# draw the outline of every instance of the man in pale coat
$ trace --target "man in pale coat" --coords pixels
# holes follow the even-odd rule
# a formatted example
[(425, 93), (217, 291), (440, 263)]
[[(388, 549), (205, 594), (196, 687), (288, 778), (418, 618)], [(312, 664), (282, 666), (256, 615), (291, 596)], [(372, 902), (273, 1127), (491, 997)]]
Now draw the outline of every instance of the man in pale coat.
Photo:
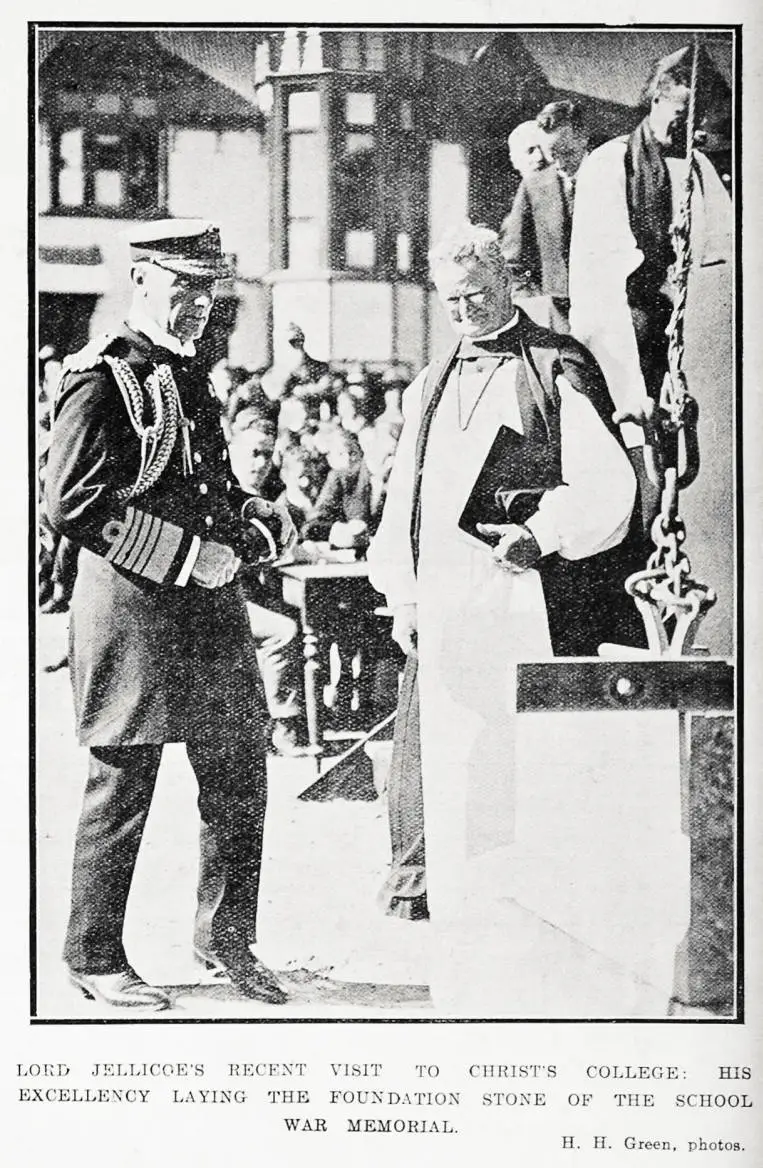
[[(670, 229), (679, 212), (687, 169), (685, 140), (690, 91), (692, 49), (686, 48), (660, 60), (647, 86), (648, 114), (630, 135), (619, 136), (591, 152), (579, 169), (570, 251), (570, 322), (572, 333), (592, 351), (603, 371), (623, 425), (622, 432), (640, 481), (645, 526), (648, 530), (659, 503), (659, 492), (644, 476), (642, 424), (652, 402), (658, 401), (668, 366), (668, 328), (676, 295), (669, 273), (675, 258)], [(714, 167), (696, 148), (692, 153), (691, 247), (692, 263), (689, 296), (707, 298), (709, 285), (698, 273), (731, 260), (732, 215), (730, 199)], [(698, 95), (706, 103), (718, 85), (717, 76), (703, 51), (700, 60)]]

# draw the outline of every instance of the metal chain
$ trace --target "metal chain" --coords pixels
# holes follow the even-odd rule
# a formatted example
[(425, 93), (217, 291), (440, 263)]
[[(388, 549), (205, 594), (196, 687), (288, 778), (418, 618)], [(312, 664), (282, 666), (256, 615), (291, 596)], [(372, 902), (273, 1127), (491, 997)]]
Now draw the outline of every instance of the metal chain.
[(695, 177), (693, 143), (696, 112), (696, 96), (699, 49), (698, 39), (695, 38), (686, 129), (687, 144), (682, 199), (677, 217), (671, 225), (671, 240), (676, 259), (670, 269), (668, 279), (674, 291), (673, 310), (667, 331), (669, 340), (668, 349), (669, 374), (664, 383), (661, 404), (667, 415), (665, 423), (676, 433), (683, 427), (688, 389), (684, 371), (685, 341), (684, 329), (689, 275), (692, 260), (691, 245), (691, 208)]
[[(695, 37), (686, 132), (687, 136), (686, 168), (681, 204), (676, 220), (671, 226), (671, 237), (676, 259), (669, 272), (669, 279), (674, 291), (673, 309), (668, 327), (668, 372), (664, 380), (660, 401), (660, 426), (673, 452), (672, 464), (665, 465), (661, 507), (650, 532), (655, 549), (648, 558), (646, 569), (629, 577), (625, 586), (637, 605), (644, 620), (650, 650), (664, 656), (676, 657), (691, 650), (693, 638), (704, 615), (717, 599), (713, 590), (692, 578), (690, 561), (683, 548), (687, 532), (678, 510), (679, 489), (693, 481), (699, 471), (699, 451), (696, 432), (698, 406), (689, 393), (684, 369), (685, 347), (685, 320), (691, 256), (691, 206), (694, 184), (693, 140), (696, 111), (696, 98), (699, 40)], [(687, 467), (680, 476), (678, 470), (678, 439), (683, 435)]]
[(665, 577), (674, 601), (679, 601), (683, 595), (682, 581), (690, 576), (691, 567), (688, 558), (682, 550), (686, 535), (685, 525), (678, 513), (677, 469), (669, 466), (666, 470), (661, 509), (654, 522), (651, 534), (655, 547), (647, 562), (647, 572), (659, 571)]

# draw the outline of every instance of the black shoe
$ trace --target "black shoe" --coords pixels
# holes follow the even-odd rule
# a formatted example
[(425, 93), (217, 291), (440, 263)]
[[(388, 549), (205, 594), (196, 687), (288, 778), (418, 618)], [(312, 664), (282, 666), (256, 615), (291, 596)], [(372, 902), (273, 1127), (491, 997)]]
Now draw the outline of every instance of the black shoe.
[(288, 1000), (287, 995), (271, 971), (257, 958), (253, 955), (247, 945), (241, 941), (235, 940), (216, 945), (213, 953), (209, 955), (222, 970), (227, 974), (235, 988), (245, 997), (259, 1000), (271, 1004), (282, 1004)]
[(151, 1009), (165, 1009), (171, 1007), (171, 999), (164, 991), (143, 981), (129, 966), (124, 970), (110, 974), (88, 974), (69, 970), (70, 979), (89, 1000), (96, 1000), (110, 1006)]

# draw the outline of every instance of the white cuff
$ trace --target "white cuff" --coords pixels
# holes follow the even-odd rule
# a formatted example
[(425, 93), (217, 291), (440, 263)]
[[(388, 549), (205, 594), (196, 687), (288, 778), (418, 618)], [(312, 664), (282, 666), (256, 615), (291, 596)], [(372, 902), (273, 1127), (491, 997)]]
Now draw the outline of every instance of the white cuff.
[(176, 586), (182, 587), (186, 586), (190, 579), (194, 567), (198, 558), (201, 545), (201, 538), (195, 534), (192, 538), (191, 546), (182, 568), (175, 582)]
[(620, 425), (620, 431), (623, 442), (626, 448), (630, 449), (644, 446), (644, 435), (641, 427), (635, 423), (631, 422), (625, 422)]
[(539, 509), (523, 525), (531, 532), (539, 546), (542, 557), (560, 549), (561, 541), (552, 516)]

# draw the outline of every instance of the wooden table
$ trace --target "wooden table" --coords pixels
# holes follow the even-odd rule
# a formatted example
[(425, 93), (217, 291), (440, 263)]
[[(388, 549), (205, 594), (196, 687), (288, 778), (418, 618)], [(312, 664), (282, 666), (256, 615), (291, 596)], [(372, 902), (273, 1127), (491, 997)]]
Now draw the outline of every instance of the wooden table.
[[(385, 654), (399, 666), (398, 651), (389, 638), (389, 623), (381, 613), (384, 599), (369, 583), (366, 562), (346, 563), (302, 563), (279, 566), (277, 570), (282, 577), (284, 602), (299, 610), (303, 637), (305, 704), (310, 748), (318, 753), (324, 750), (327, 738), (351, 738), (370, 728), (387, 710), (378, 710), (374, 704), (374, 671)], [(341, 671), (335, 685), (330, 686), (331, 646), (336, 646)]]

